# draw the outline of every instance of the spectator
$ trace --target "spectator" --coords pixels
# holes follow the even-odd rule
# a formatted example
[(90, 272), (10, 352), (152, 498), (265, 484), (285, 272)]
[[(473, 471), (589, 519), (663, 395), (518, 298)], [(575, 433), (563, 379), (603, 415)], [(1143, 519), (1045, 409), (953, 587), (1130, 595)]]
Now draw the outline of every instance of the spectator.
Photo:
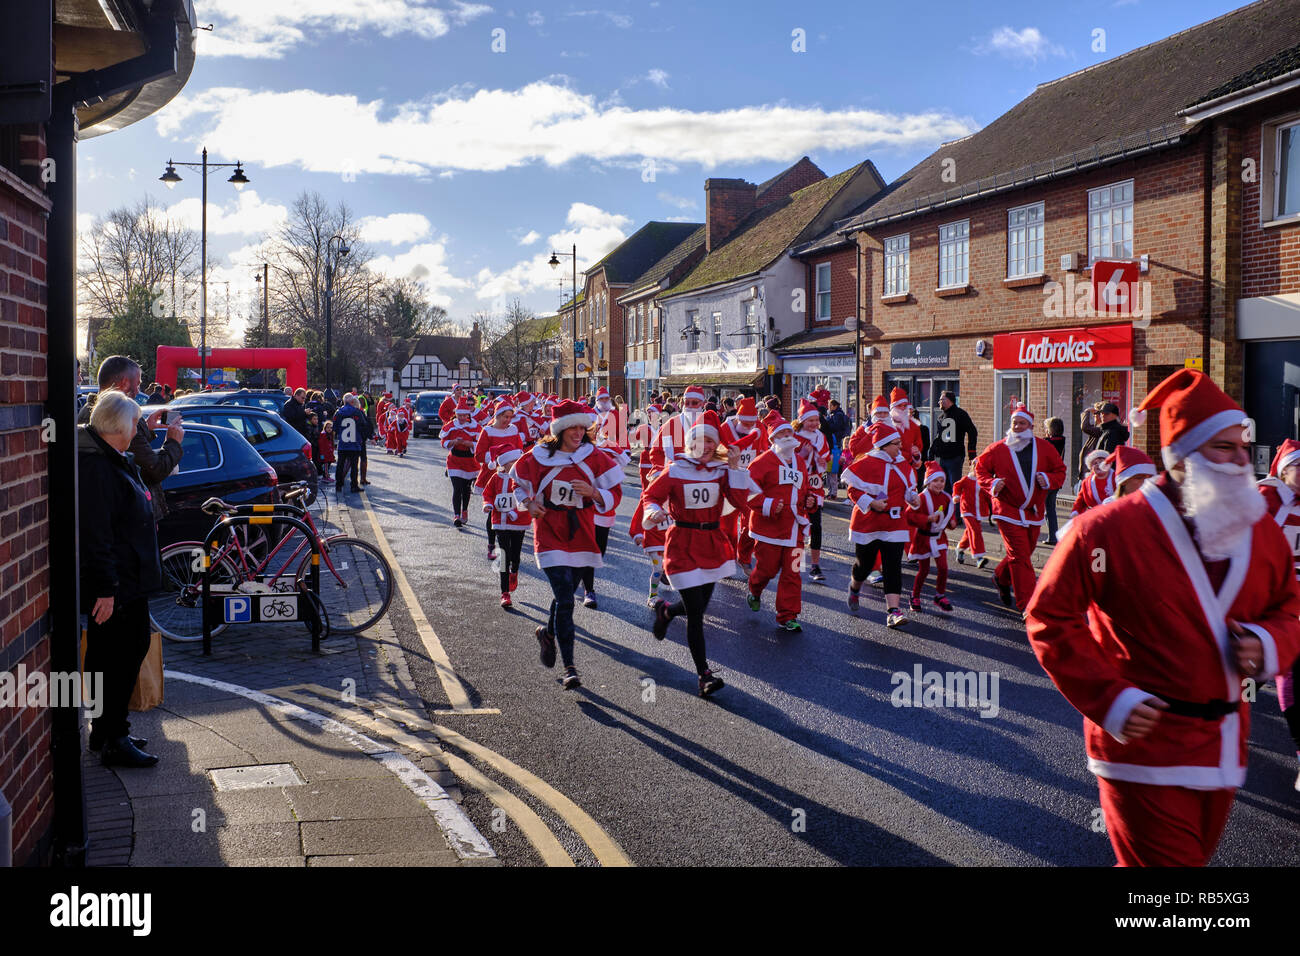
[[(1059, 489), (1049, 489), (1046, 499), (1046, 516), (1049, 533), (1045, 543), (1049, 546), (1054, 546), (1057, 542), (1058, 521), (1057, 508), (1057, 498)], [(1064, 422), (1059, 418), (1053, 417), (1047, 419), (1045, 423), (1045, 436), (1047, 440), (1056, 450), (1063, 460), (1066, 442), (1064, 435)]]
[(307, 395), (306, 388), (300, 388), (292, 392), (289, 399), (281, 408), (280, 417), (291, 427), (306, 437), (308, 429), (307, 424), (307, 414), (305, 406)]
[(101, 674), (102, 709), (90, 732), (89, 749), (102, 751), (103, 764), (145, 768), (157, 763), (158, 758), (140, 749), (148, 742), (129, 735), (128, 703), (150, 645), (151, 631), (148, 596), (163, 586), (151, 497), (128, 451), (136, 443), (141, 410), (136, 402), (115, 390), (107, 390), (94, 405), (89, 423), (78, 428), (80, 543), (81, 610), (88, 615), (84, 671)]
[(318, 413), (308, 407), (305, 412), (306, 418), (306, 429), (304, 436), (311, 446), (311, 460), (319, 476), (321, 472), (320, 426)]
[[(146, 418), (140, 417), (136, 423), (136, 436), (129, 448), (140, 474), (152, 497), (152, 506), (156, 522), (168, 513), (160, 484), (176, 467), (183, 455), (182, 443), (184, 435), (180, 414), (176, 410), (157, 409)], [(122, 393), (134, 402), (141, 380), (141, 368), (135, 361), (125, 356), (115, 355), (107, 358), (101, 363), (98, 374), (99, 393), (78, 414), (78, 424), (89, 424), (95, 404), (112, 390)], [(151, 446), (154, 428), (158, 428), (164, 415), (169, 417), (164, 444), (155, 452)]]
[(162, 387), (165, 401), (170, 402), (174, 396), (174, 390), (171, 385), (164, 383)]
[(165, 404), (167, 399), (160, 384), (155, 382), (151, 384), (149, 397), (146, 402), (147, 405), (152, 405)]
[(335, 436), (338, 462), (335, 479), (336, 493), (342, 493), (344, 479), (350, 474), (351, 478), (350, 492), (360, 493), (360, 457), (367, 437), (367, 420), (361, 411), (357, 397), (349, 392), (344, 398), (344, 403), (333, 416), (333, 432)]
[(968, 413), (957, 405), (955, 392), (946, 390), (941, 393), (940, 402), (941, 412), (936, 422), (936, 433), (929, 445), (929, 456), (938, 461), (947, 479), (946, 489), (951, 490), (963, 475), (963, 446), (965, 446), (967, 459), (973, 461), (977, 454), (977, 431)]
[(1107, 402), (1101, 406), (1102, 426), (1097, 447), (1108, 455), (1118, 447), (1127, 443), (1130, 436), (1129, 430), (1119, 419), (1119, 409), (1115, 403)]
[(736, 399), (730, 396), (728, 396), (723, 399), (723, 414), (725, 418), (733, 417), (736, 413)]

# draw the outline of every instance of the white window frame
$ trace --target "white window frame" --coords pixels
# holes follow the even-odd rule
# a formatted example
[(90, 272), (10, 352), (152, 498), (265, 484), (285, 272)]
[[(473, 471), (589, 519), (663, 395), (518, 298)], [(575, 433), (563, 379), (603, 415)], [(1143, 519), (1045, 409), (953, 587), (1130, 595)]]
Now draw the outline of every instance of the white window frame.
[[(1045, 203), (1038, 202), (1008, 209), (1007, 228), (1007, 278), (1012, 279), (1043, 275), (1045, 267)], [(1024, 214), (1024, 223), (1015, 223), (1014, 218), (1019, 214)], [(1036, 210), (1037, 221), (1032, 218)], [(1032, 235), (1036, 230), (1037, 236)]]
[[(1087, 199), (1089, 266), (1100, 260), (1133, 258), (1135, 226), (1135, 202), (1134, 179), (1129, 179), (1088, 190)], [(1094, 197), (1104, 192), (1128, 186), (1128, 199), (1117, 203), (1112, 201), (1094, 206)], [(1114, 237), (1116, 227), (1115, 212), (1121, 213), (1120, 228), (1128, 232), (1127, 249), (1122, 238), (1117, 244)], [(1104, 245), (1094, 231), (1098, 228), (1109, 229), (1110, 241)], [(1121, 214), (1128, 209), (1128, 219), (1125, 223)], [(1098, 216), (1108, 219), (1103, 223), (1094, 222)]]
[[(816, 308), (815, 317), (817, 321), (829, 320), (831, 316), (831, 289), (833, 280), (831, 262), (817, 263), (814, 270), (814, 283)], [(825, 283), (821, 280), (825, 269)], [(823, 296), (825, 296), (824, 305), (823, 310)]]
[(939, 288), (943, 289), (964, 287), (969, 284), (969, 235), (970, 219), (940, 225), (939, 230)]
[(693, 330), (699, 329), (699, 309), (686, 311), (687, 319), (686, 327), (687, 331), (687, 351), (692, 353), (699, 351), (699, 343), (702, 333), (698, 334), (694, 334)]
[(887, 297), (908, 294), (910, 290), (910, 233), (887, 238), (883, 242), (884, 258), (883, 295)]
[(711, 325), (710, 329), (713, 340), (713, 345), (715, 350), (721, 349), (722, 345), (721, 341), (722, 335), (722, 311), (711, 311)]
[(743, 314), (744, 328), (747, 334), (748, 332), (746, 346), (753, 346), (758, 336), (758, 302), (754, 299), (745, 302), (743, 306)]
[(1261, 138), (1266, 150), (1268, 168), (1261, 178), (1269, 184), (1270, 195), (1267, 203), (1261, 201), (1261, 218), (1266, 222), (1290, 222), (1300, 217), (1300, 208), (1285, 213), (1281, 210), (1282, 156), (1283, 131), (1292, 129), (1292, 149), (1296, 180), (1300, 183), (1300, 117), (1292, 116), (1265, 125), (1266, 136)]

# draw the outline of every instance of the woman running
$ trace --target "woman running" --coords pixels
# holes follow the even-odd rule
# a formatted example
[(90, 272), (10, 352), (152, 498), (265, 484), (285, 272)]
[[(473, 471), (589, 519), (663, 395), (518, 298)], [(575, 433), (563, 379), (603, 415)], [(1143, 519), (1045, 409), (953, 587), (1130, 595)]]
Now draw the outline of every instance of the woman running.
[(597, 543), (594, 518), (596, 509), (615, 510), (622, 496), (623, 470), (593, 443), (590, 432), (596, 417), (577, 402), (566, 400), (555, 404), (548, 433), (521, 457), (510, 472), (516, 484), (516, 496), (533, 520), (535, 557), (539, 568), (546, 574), (553, 592), (548, 625), (536, 628), (542, 665), (549, 668), (555, 665), (557, 641), (565, 669), (563, 685), (567, 690), (582, 685), (574, 663), (574, 595), (585, 568), (604, 566)]
[[(482, 425), (474, 450), (474, 457), (479, 467), (474, 486), (480, 493), (496, 470), (491, 458), (491, 447), (504, 443), (523, 449), (523, 437), (518, 427), (513, 423), (514, 409), (508, 397), (503, 396), (492, 409), (490, 420)], [(486, 523), (488, 560), (496, 560), (495, 535), (490, 515)]]
[(810, 524), (807, 556), (810, 564), (809, 575), (813, 582), (823, 582), (825, 578), (820, 567), (820, 558), (822, 539), (822, 514), (821, 501), (825, 493), (824, 477), (830, 460), (830, 446), (821, 430), (821, 417), (816, 404), (809, 399), (803, 399), (800, 404), (799, 415), (795, 436), (799, 441), (798, 453), (803, 460), (809, 476), (809, 487), (818, 497), (818, 506), (808, 513)]
[(509, 473), (510, 469), (524, 453), (512, 444), (502, 443), (492, 448), (491, 456), (496, 465), (496, 472), (483, 488), (483, 506), (503, 551), (496, 560), (501, 586), (501, 607), (508, 609), (513, 606), (511, 594), (516, 589), (524, 535), (532, 523), (529, 513), (518, 505), (515, 493), (516, 486)]
[(448, 452), (446, 469), (453, 488), (452, 503), (453, 525), (461, 529), (468, 521), (468, 509), (474, 482), (480, 472), (474, 454), (480, 428), (472, 418), (472, 407), (466, 397), (460, 397), (454, 411), (455, 420), (441, 427), (439, 437), (442, 445)]
[(708, 697), (725, 685), (708, 667), (702, 622), (716, 582), (734, 574), (734, 542), (728, 539), (720, 524), (724, 502), (745, 511), (751, 487), (748, 471), (738, 467), (742, 456), (739, 448), (728, 449), (725, 461), (718, 459), (720, 421), (715, 412), (703, 411), (685, 433), (685, 454), (678, 454), (643, 494), (646, 528), (658, 527), (670, 516), (675, 523), (666, 532), (664, 570), (679, 593), (679, 601), (671, 606), (661, 599), (655, 603), (654, 636), (662, 641), (673, 618), (684, 614), (687, 618), (687, 641), (697, 671), (700, 696)]

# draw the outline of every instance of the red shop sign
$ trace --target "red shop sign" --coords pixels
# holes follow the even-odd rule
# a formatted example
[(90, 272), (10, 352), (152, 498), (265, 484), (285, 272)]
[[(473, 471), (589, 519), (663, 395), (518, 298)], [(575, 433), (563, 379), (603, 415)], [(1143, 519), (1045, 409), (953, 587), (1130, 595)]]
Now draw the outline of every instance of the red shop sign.
[(993, 337), (993, 358), (995, 369), (1098, 367), (1131, 367), (1132, 361), (1133, 327), (1127, 324), (1001, 334)]

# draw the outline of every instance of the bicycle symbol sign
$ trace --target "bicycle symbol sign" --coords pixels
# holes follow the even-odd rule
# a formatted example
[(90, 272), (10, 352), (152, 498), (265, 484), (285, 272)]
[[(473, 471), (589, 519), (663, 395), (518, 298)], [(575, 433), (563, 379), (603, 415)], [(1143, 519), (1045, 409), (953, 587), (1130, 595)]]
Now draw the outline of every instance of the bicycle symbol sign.
[(291, 599), (281, 596), (269, 596), (261, 598), (259, 607), (261, 621), (292, 621), (298, 619), (297, 599)]

